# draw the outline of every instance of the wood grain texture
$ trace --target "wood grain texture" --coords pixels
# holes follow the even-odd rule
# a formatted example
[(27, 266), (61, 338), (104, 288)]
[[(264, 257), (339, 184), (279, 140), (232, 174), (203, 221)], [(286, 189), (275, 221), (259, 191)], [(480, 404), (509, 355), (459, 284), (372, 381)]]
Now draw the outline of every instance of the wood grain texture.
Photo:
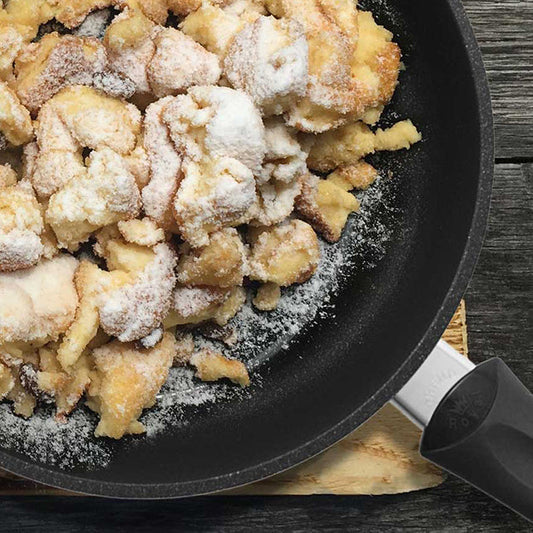
[(471, 358), (477, 362), (492, 357), (501, 356), (519, 376), (529, 388), (533, 390), (533, 202), (533, 164), (507, 164), (497, 165), (489, 226), (481, 256), (472, 281), (466, 296), (468, 309), (469, 339)]
[(481, 48), (490, 84), (494, 111), (496, 142), (496, 159), (506, 159), (533, 160), (533, 53), (533, 0), (464, 0), (463, 2)]

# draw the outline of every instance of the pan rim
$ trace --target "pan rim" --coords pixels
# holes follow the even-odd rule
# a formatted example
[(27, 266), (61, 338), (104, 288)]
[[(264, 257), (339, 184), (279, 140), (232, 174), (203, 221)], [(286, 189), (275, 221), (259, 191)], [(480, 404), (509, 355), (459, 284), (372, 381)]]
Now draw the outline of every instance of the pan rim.
[(425, 359), (448, 325), (473, 274), (483, 243), (489, 214), (494, 167), (494, 137), (492, 107), (489, 87), (480, 49), (463, 6), (460, 0), (447, 0), (462, 39), (473, 77), (473, 81), (478, 103), (477, 111), (480, 119), (480, 173), (475, 208), (466, 244), (454, 278), (430, 326), (411, 353), (391, 378), (364, 403), (343, 420), (297, 448), (277, 457), (237, 472), (202, 480), (161, 484), (131, 484), (82, 479), (63, 471), (54, 471), (47, 467), (31, 463), (13, 456), (8, 452), (0, 451), (0, 464), (6, 471), (52, 487), (84, 494), (112, 498), (153, 500), (200, 496), (245, 485), (263, 479), (291, 468), (326, 450), (374, 415), (412, 376)]

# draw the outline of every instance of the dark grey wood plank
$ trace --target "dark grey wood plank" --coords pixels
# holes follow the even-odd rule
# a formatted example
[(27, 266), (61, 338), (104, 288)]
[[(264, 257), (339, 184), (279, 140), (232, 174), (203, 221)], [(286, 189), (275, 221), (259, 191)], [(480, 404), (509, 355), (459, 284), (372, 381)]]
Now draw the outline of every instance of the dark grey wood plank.
[(494, 110), (496, 137), (496, 158), (533, 160), (533, 41), (530, 37), (533, 33), (533, 2), (529, 0), (463, 0), (467, 12), (482, 50), (491, 88)]
[(347, 532), (354, 531), (366, 533), (399, 532), (479, 532), (524, 533), (532, 530), (527, 522), (461, 482), (456, 480), (439, 489), (395, 496), (364, 497), (328, 496), (300, 497), (207, 497), (178, 501), (156, 502), (135, 502), (100, 500), (85, 498), (6, 498), (0, 501), (0, 512), (4, 518), (0, 523), (0, 533), (11, 533), (16, 530), (29, 531), (52, 531), (56, 533), (70, 533), (81, 530), (85, 533), (174, 531), (195, 532), (272, 532), (276, 531), (303, 532)]
[(477, 361), (496, 356), (502, 357), (520, 376), (528, 387), (533, 390), (533, 164), (505, 164), (496, 166), (496, 172), (489, 228), (478, 266), (466, 296), (470, 355)]

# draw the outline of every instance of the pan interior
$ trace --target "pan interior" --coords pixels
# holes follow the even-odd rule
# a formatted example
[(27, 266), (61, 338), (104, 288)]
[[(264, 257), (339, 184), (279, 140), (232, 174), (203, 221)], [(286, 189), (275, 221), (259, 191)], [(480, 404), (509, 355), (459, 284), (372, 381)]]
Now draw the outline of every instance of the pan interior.
[[(305, 310), (298, 298), (285, 310), (296, 325), (308, 324), (294, 337), (295, 328), (269, 331), (251, 358), (254, 385), (243, 394), (223, 385), (213, 388), (220, 400), (180, 407), (179, 424), (168, 423), (175, 414), (159, 414), (157, 420), (163, 429), (150, 437), (130, 438), (125, 441), (97, 443), (86, 429), (87, 452), (94, 451), (93, 461), (74, 455), (61, 466), (52, 450), (39, 454), (6, 449), (0, 456), (3, 465), (46, 483), (100, 494), (143, 497), (188, 495), (227, 487), (264, 476), (306, 457), (297, 450), (325, 447), (351, 429), (344, 427), (335, 433), (329, 430), (350, 416), (354, 424), (364, 421), (388, 399), (385, 385), (408, 358), (439, 312), (458, 269), (471, 229), (481, 173), (481, 121), (473, 71), (461, 31), (449, 3), (417, 0), (367, 0), (362, 7), (371, 9), (380, 23), (392, 30), (403, 51), (406, 71), (402, 73), (399, 88), (382, 122), (383, 126), (408, 117), (419, 127), (424, 140), (410, 151), (381, 155), (372, 160), (383, 176), (374, 196), (369, 196), (365, 224), (355, 217), (350, 236), (339, 246), (350, 260), (342, 267), (334, 250), (328, 249), (328, 275), (321, 278), (321, 285), (306, 289)], [(320, 304), (325, 294), (332, 295), (325, 308)], [(206, 401), (213, 394), (202, 388)], [(250, 331), (251, 338), (259, 338), (258, 332)], [(64, 453), (56, 447), (57, 457)]]

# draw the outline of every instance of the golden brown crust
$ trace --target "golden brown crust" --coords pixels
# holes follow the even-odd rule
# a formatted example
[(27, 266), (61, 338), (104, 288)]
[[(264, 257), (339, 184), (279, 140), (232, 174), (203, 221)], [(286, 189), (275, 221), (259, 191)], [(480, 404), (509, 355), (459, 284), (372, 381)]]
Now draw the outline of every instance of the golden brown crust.
[(281, 295), (281, 290), (279, 286), (274, 283), (265, 283), (260, 285), (255, 296), (253, 300), (253, 305), (258, 309), (262, 311), (271, 311), (276, 309), (279, 303)]
[(301, 217), (307, 221), (329, 242), (337, 242), (340, 238), (347, 221), (349, 214), (359, 209), (359, 203), (355, 197), (330, 180), (323, 180), (313, 176), (309, 176), (302, 189), (302, 193), (296, 201), (296, 208)]
[(18, 57), (15, 63), (15, 69), (16, 79), (14, 83), (15, 90), (22, 103), (34, 116), (45, 102), (49, 100), (63, 88), (69, 85), (91, 85), (95, 74), (104, 70), (107, 62), (106, 53), (103, 46), (97, 39), (81, 37), (71, 35), (59, 36), (56, 32), (44, 36), (39, 42), (28, 45)]
[(372, 165), (362, 160), (353, 164), (342, 167), (340, 167), (328, 176), (328, 180), (345, 190), (348, 191), (353, 189), (366, 190), (374, 183), (378, 176), (378, 172)]
[(249, 386), (250, 380), (247, 369), (242, 362), (228, 359), (221, 354), (208, 349), (204, 349), (192, 355), (190, 363), (197, 368), (196, 376), (203, 381), (211, 382), (226, 378), (243, 387)]
[(15, 146), (18, 146), (30, 142), (33, 136), (33, 128), (30, 115), (28, 111), (20, 102), (15, 92), (4, 82), (0, 81), (0, 133), (6, 138), (8, 142)]
[(95, 431), (96, 437), (107, 437), (119, 439), (125, 434), (144, 432), (144, 427), (137, 421), (143, 410), (154, 405), (156, 395), (165, 381), (177, 351), (174, 336), (166, 332), (161, 342), (151, 349), (139, 350), (132, 344), (126, 344), (115, 341), (93, 351), (95, 367), (88, 393), (88, 406), (100, 414), (100, 421)]
[(246, 272), (246, 261), (244, 245), (237, 231), (231, 227), (212, 234), (209, 243), (205, 247), (193, 249), (188, 245), (184, 245), (181, 250), (181, 255), (177, 270), (177, 278), (180, 283), (190, 286), (211, 286), (225, 288), (242, 285), (244, 276)]
[(301, 193), (297, 198), (295, 204), (297, 212), (303, 220), (307, 222), (321, 235), (329, 242), (336, 242), (336, 235), (330, 227), (319, 209), (317, 201), (318, 191), (318, 184), (319, 178), (310, 174), (303, 181)]
[(250, 233), (251, 245), (251, 251), (249, 263), (250, 269), (250, 278), (256, 280), (264, 282), (271, 282), (280, 286), (286, 286), (307, 281), (317, 269), (320, 256), (320, 251), (317, 237), (311, 226), (301, 220), (291, 220), (285, 223), (275, 226), (257, 229)]

